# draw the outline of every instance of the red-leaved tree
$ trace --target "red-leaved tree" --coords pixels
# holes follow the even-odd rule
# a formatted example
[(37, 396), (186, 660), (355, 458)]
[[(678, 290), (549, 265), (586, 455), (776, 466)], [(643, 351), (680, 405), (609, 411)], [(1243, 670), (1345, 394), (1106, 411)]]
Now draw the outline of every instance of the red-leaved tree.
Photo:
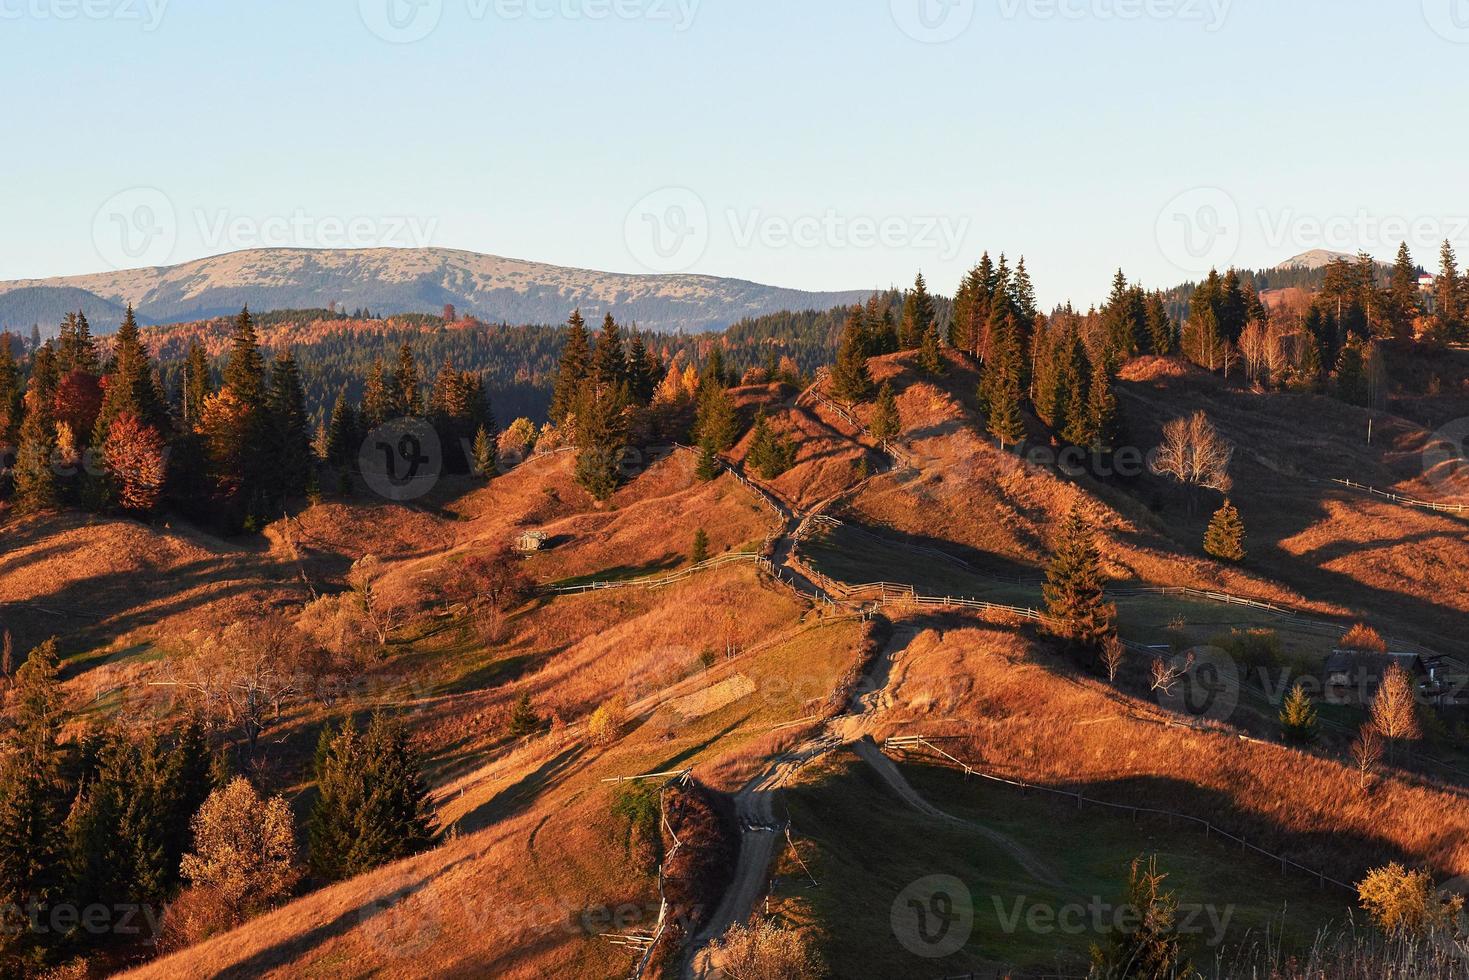
[(124, 413), (109, 426), (104, 449), (105, 466), (115, 485), (118, 505), (125, 511), (147, 514), (157, 506), (164, 487), (166, 472), (163, 440), (153, 428), (142, 423), (132, 413)]

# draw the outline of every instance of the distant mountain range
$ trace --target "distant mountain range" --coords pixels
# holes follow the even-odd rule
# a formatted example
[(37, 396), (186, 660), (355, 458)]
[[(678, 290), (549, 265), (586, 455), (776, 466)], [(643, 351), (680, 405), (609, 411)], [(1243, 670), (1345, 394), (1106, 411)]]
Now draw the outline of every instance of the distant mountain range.
[(1295, 256), (1279, 264), (1276, 268), (1283, 270), (1316, 270), (1324, 268), (1333, 262), (1339, 260), (1345, 260), (1355, 263), (1358, 259), (1357, 255), (1321, 249), (1314, 249)]
[(241, 251), (171, 266), (46, 279), (0, 282), (0, 328), (20, 332), (39, 324), (44, 336), (53, 335), (64, 313), (82, 309), (99, 333), (115, 329), (128, 302), (133, 304), (142, 323), (177, 322), (233, 314), (246, 305), (259, 310), (323, 308), (332, 303), (347, 310), (367, 309), (375, 314), (436, 313), (452, 303), (460, 315), (473, 315), (485, 321), (518, 324), (560, 323), (578, 306), (590, 322), (612, 311), (620, 321), (658, 332), (693, 332), (723, 328), (744, 318), (787, 310), (823, 310), (864, 300), (871, 291), (809, 292), (705, 275), (630, 275), (581, 270), (450, 249), (313, 250), (280, 248)]

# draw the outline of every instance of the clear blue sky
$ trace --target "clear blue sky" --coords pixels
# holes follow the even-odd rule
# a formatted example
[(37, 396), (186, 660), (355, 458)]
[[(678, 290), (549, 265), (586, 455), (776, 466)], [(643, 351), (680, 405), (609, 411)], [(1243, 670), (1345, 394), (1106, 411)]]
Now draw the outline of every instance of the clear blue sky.
[[(1443, 236), (1469, 247), (1464, 110), (1469, 4), (1462, 0), (521, 0), (0, 0), (0, 86), (6, 94), (0, 161), (0, 278), (47, 276), (194, 257), (254, 244), (430, 244), (616, 271), (681, 269), (807, 288), (865, 288), (909, 281), (918, 268), (946, 293), (984, 248), (1025, 254), (1044, 302), (1099, 300), (1116, 265), (1151, 286), (1173, 284), (1213, 260), (1261, 266), (1316, 246), (1389, 253), (1408, 222), (1421, 261)], [(119, 254), (117, 221), (167, 230)], [(660, 221), (681, 251), (648, 249)], [(390, 44), (394, 23), (424, 39)], [(1311, 221), (1339, 224), (1327, 240)]]

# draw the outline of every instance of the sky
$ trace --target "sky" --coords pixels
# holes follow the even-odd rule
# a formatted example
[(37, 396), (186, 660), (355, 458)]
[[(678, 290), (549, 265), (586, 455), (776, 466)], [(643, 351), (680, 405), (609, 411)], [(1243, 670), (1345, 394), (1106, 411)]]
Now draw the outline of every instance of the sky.
[(1469, 249), (1464, 71), (1469, 59), (1469, 0), (374, 0), (0, 0), (0, 279), (54, 276), (169, 263), (250, 247), (449, 247), (614, 272), (693, 272), (809, 289), (863, 289), (910, 283), (917, 271), (947, 294), (984, 250), (1025, 257), (1043, 304), (1099, 302), (1117, 268), (1151, 288), (1199, 277), (1212, 265), (1264, 267), (1314, 247), (1391, 257), (1403, 238), (1431, 266), (1445, 237)]

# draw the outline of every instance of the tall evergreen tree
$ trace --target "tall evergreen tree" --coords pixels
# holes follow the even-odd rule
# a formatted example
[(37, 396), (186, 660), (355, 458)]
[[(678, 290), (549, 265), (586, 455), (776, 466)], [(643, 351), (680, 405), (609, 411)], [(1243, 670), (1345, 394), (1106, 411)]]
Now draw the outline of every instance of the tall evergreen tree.
[(904, 349), (914, 349), (920, 346), (936, 320), (935, 306), (931, 295), (928, 291), (924, 277), (921, 272), (917, 275), (913, 288), (906, 294), (899, 332), (899, 344)]
[(576, 480), (595, 500), (604, 501), (611, 497), (621, 482), (621, 468), (627, 445), (626, 405), (622, 386), (600, 385), (590, 380), (583, 387), (582, 395), (576, 407), (576, 435), (578, 454), (575, 469)]
[(1088, 650), (1098, 651), (1106, 639), (1115, 632), (1116, 608), (1106, 601), (1102, 578), (1101, 559), (1093, 529), (1078, 506), (1072, 510), (1061, 530), (1056, 549), (1048, 566), (1043, 592), (1049, 617), (1048, 628), (1058, 636)]
[(1204, 540), (1204, 549), (1207, 554), (1224, 561), (1235, 562), (1243, 561), (1246, 556), (1245, 546), (1245, 528), (1239, 512), (1230, 500), (1226, 499), (1221, 507), (1213, 516), (1207, 529)]
[(24, 420), (20, 426), (19, 445), (12, 475), (16, 508), (23, 513), (36, 513), (54, 508), (60, 501), (57, 477), (53, 463), (56, 446), (56, 429), (51, 412), (50, 400), (33, 375), (25, 400)]
[(871, 389), (872, 381), (868, 368), (868, 344), (861, 307), (854, 307), (846, 319), (835, 362), (831, 370), (831, 390), (834, 397), (849, 404), (862, 400)]
[(897, 438), (901, 430), (901, 423), (893, 389), (890, 383), (884, 382), (879, 390), (870, 423), (870, 428), (874, 438), (881, 444), (886, 444)]
[(651, 403), (657, 382), (662, 377), (656, 361), (650, 357), (650, 352), (641, 332), (635, 332), (629, 345), (626, 361), (627, 380), (631, 397), (636, 404), (645, 406)]
[(605, 315), (603, 327), (596, 340), (592, 354), (592, 374), (599, 385), (620, 386), (628, 381), (628, 364), (621, 329), (611, 313)]
[(1089, 440), (1084, 445), (1095, 453), (1103, 454), (1112, 452), (1116, 447), (1118, 431), (1118, 405), (1112, 386), (1112, 378), (1104, 362), (1093, 364), (1087, 406), (1087, 425)]
[(368, 431), (378, 428), (393, 417), (393, 399), (383, 361), (379, 358), (374, 361), (365, 380), (360, 421), (363, 428)]
[(259, 410), (265, 408), (266, 390), (266, 378), (264, 360), (260, 349), (253, 318), (246, 306), (236, 319), (229, 353), (223, 375), (224, 386), (230, 390), (234, 397), (250, 409)]
[[(95, 376), (101, 373), (99, 353), (85, 314), (80, 312), (66, 315), (61, 326), (56, 349), (58, 371), (63, 376), (78, 371)], [(131, 305), (126, 316), (131, 319)]]
[(549, 419), (556, 425), (561, 425), (574, 409), (580, 390), (590, 371), (590, 344), (585, 322), (578, 308), (569, 318), (566, 336), (554, 385)]
[(0, 333), (0, 447), (13, 446), (18, 436), (21, 422), (23, 390), (21, 383), (19, 366), (13, 353), (10, 333)]
[(726, 390), (720, 385), (710, 385), (702, 393), (698, 407), (695, 435), (700, 444), (709, 444), (716, 453), (728, 452), (739, 438), (739, 423), (735, 410)]
[(269, 423), (271, 465), (269, 469), (271, 489), (278, 498), (304, 495), (315, 464), (315, 456), (312, 450), (303, 388), (295, 359), (288, 351), (277, 355), (272, 367), (266, 405)]
[(1388, 294), (1388, 312), (1387, 317), (1392, 337), (1401, 340), (1409, 340), (1413, 338), (1414, 323), (1421, 314), (1421, 301), (1419, 287), (1419, 274), (1406, 242), (1402, 242), (1400, 246), (1393, 266)]
[(327, 427), (326, 462), (340, 469), (348, 468), (355, 462), (364, 435), (360, 430), (357, 414), (349, 400), (344, 386), (337, 395)]
[(0, 900), (0, 936), (0, 965), (8, 975), (19, 975), (17, 963), (34, 958), (36, 947), (60, 937), (29, 929), (29, 914), (49, 917), (51, 905), (63, 898), (65, 790), (59, 736), (64, 718), (56, 643), (53, 638), (32, 651), (15, 676), (12, 728), (5, 734), (5, 751), (0, 766)]
[(419, 758), (410, 747), (402, 726), (385, 714), (375, 714), (366, 732), (360, 734), (349, 720), (335, 733), (329, 725), (323, 730), (316, 755), (316, 776), (319, 793), (308, 822), (309, 862), (314, 873), (330, 881), (348, 878), (425, 849), (437, 835)]
[(1176, 335), (1175, 328), (1161, 293), (1155, 291), (1148, 295), (1145, 315), (1146, 329), (1151, 353), (1161, 356), (1172, 355), (1176, 346)]
[(191, 339), (185, 360), (181, 396), (181, 414), (185, 427), (191, 430), (197, 428), (205, 403), (215, 390), (206, 349), (195, 339)]
[(93, 430), (92, 443), (99, 448), (105, 442), (111, 422), (122, 415), (129, 414), (161, 433), (168, 427), (163, 401), (159, 394), (151, 360), (142, 340), (133, 310), (130, 305), (114, 338), (111, 370), (106, 383), (106, 393)]
[(946, 373), (947, 367), (942, 351), (937, 323), (931, 323), (923, 335), (920, 347), (919, 366), (927, 373), (931, 375), (942, 375)]
[(414, 353), (411, 344), (404, 342), (399, 349), (397, 367), (392, 377), (392, 382), (389, 390), (391, 410), (396, 416), (404, 418), (414, 418), (422, 414), (423, 404), (422, 385)]

